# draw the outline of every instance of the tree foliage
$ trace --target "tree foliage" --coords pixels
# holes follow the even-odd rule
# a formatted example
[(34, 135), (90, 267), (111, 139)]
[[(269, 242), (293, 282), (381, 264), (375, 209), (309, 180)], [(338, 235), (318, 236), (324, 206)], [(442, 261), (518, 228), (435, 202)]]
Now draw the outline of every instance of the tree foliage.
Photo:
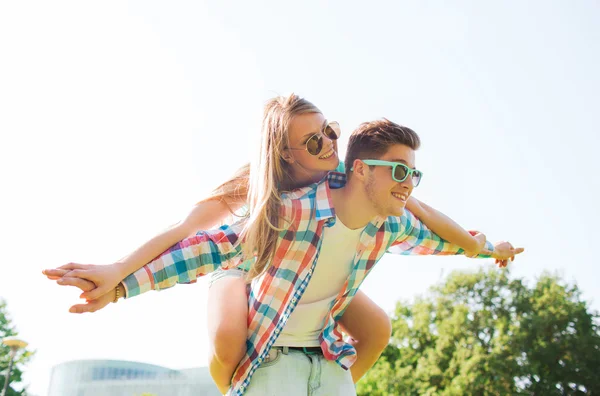
[(398, 303), (393, 318), (393, 335), (390, 343), (377, 363), (358, 384), (358, 394), (372, 396), (395, 395), (441, 395), (492, 394), (555, 395), (600, 394), (600, 378), (597, 374), (600, 363), (600, 335), (597, 312), (591, 312), (586, 302), (582, 301), (578, 286), (566, 283), (556, 276), (543, 274), (533, 287), (528, 287), (522, 279), (510, 279), (507, 272), (494, 269), (473, 273), (455, 272), (443, 283), (433, 287), (427, 297), (419, 298), (412, 304)]
[[(19, 389), (19, 384), (22, 380), (22, 366), (29, 361), (33, 354), (31, 351), (26, 349), (18, 352), (14, 360), (9, 383), (9, 387), (7, 391), (7, 396), (22, 396), (26, 395), (26, 391), (24, 389), (18, 391), (13, 388)], [(15, 328), (12, 324), (7, 312), (6, 303), (4, 300), (0, 299), (0, 340), (5, 337), (12, 336), (19, 336)], [(8, 369), (10, 356), (10, 348), (3, 344), (0, 344), (0, 393), (4, 386), (6, 373)]]

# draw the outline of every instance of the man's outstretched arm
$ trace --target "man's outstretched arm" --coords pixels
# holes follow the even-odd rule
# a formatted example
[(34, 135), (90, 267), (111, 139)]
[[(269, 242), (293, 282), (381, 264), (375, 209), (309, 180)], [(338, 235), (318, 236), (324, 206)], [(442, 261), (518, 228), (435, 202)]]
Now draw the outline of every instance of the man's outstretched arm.
[[(128, 298), (136, 296), (150, 290), (162, 290), (173, 286), (179, 283), (193, 283), (199, 277), (212, 272), (226, 263), (230, 265), (238, 265), (241, 261), (241, 245), (238, 241), (242, 225), (237, 223), (232, 226), (224, 226), (218, 229), (199, 233), (192, 237), (187, 238), (177, 243), (140, 269), (127, 277), (111, 292), (105, 294), (97, 299), (88, 301), (84, 304), (74, 305), (69, 311), (75, 313), (92, 312), (101, 309), (111, 302), (121, 298)], [(86, 283), (86, 270), (82, 268), (66, 274), (58, 280), (58, 284), (76, 286), (85, 291), (90, 288)]]
[(215, 230), (200, 232), (194, 236), (185, 239), (179, 242), (140, 269), (125, 278), (122, 283), (125, 288), (125, 298), (133, 297), (150, 290), (162, 290), (173, 286), (179, 283), (193, 283), (199, 277), (210, 273), (241, 254), (241, 246), (238, 242), (241, 226), (237, 225), (225, 226)]

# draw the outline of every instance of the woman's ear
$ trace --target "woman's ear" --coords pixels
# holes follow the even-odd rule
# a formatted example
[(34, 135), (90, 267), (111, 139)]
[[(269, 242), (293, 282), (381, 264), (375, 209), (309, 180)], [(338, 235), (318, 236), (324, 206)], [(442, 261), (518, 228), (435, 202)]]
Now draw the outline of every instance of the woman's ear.
[(289, 150), (284, 150), (282, 154), (282, 156), (283, 160), (290, 164), (293, 164), (295, 161), (294, 157), (291, 154)]

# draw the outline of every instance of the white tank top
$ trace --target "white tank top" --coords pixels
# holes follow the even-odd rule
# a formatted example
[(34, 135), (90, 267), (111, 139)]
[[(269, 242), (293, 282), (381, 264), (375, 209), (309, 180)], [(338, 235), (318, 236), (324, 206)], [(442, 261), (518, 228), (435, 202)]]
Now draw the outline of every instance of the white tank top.
[(347, 227), (337, 218), (335, 224), (331, 227), (324, 228), (320, 253), (314, 272), (305, 292), (290, 317), (274, 345), (279, 346), (289, 346), (310, 347), (319, 346), (319, 335), (324, 325), (324, 320), (333, 302), (341, 290), (351, 271), (363, 228), (352, 230)]

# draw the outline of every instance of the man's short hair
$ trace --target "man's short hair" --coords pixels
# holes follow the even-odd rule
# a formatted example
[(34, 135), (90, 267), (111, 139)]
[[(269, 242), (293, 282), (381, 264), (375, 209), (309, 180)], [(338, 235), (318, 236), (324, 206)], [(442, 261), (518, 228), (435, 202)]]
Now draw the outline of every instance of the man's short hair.
[(390, 146), (397, 144), (405, 145), (416, 151), (420, 146), (420, 138), (413, 130), (407, 127), (399, 125), (387, 119), (383, 118), (384, 119), (363, 123), (351, 134), (348, 145), (345, 159), (346, 173), (347, 177), (350, 177), (353, 164), (356, 159), (378, 159), (387, 152)]

